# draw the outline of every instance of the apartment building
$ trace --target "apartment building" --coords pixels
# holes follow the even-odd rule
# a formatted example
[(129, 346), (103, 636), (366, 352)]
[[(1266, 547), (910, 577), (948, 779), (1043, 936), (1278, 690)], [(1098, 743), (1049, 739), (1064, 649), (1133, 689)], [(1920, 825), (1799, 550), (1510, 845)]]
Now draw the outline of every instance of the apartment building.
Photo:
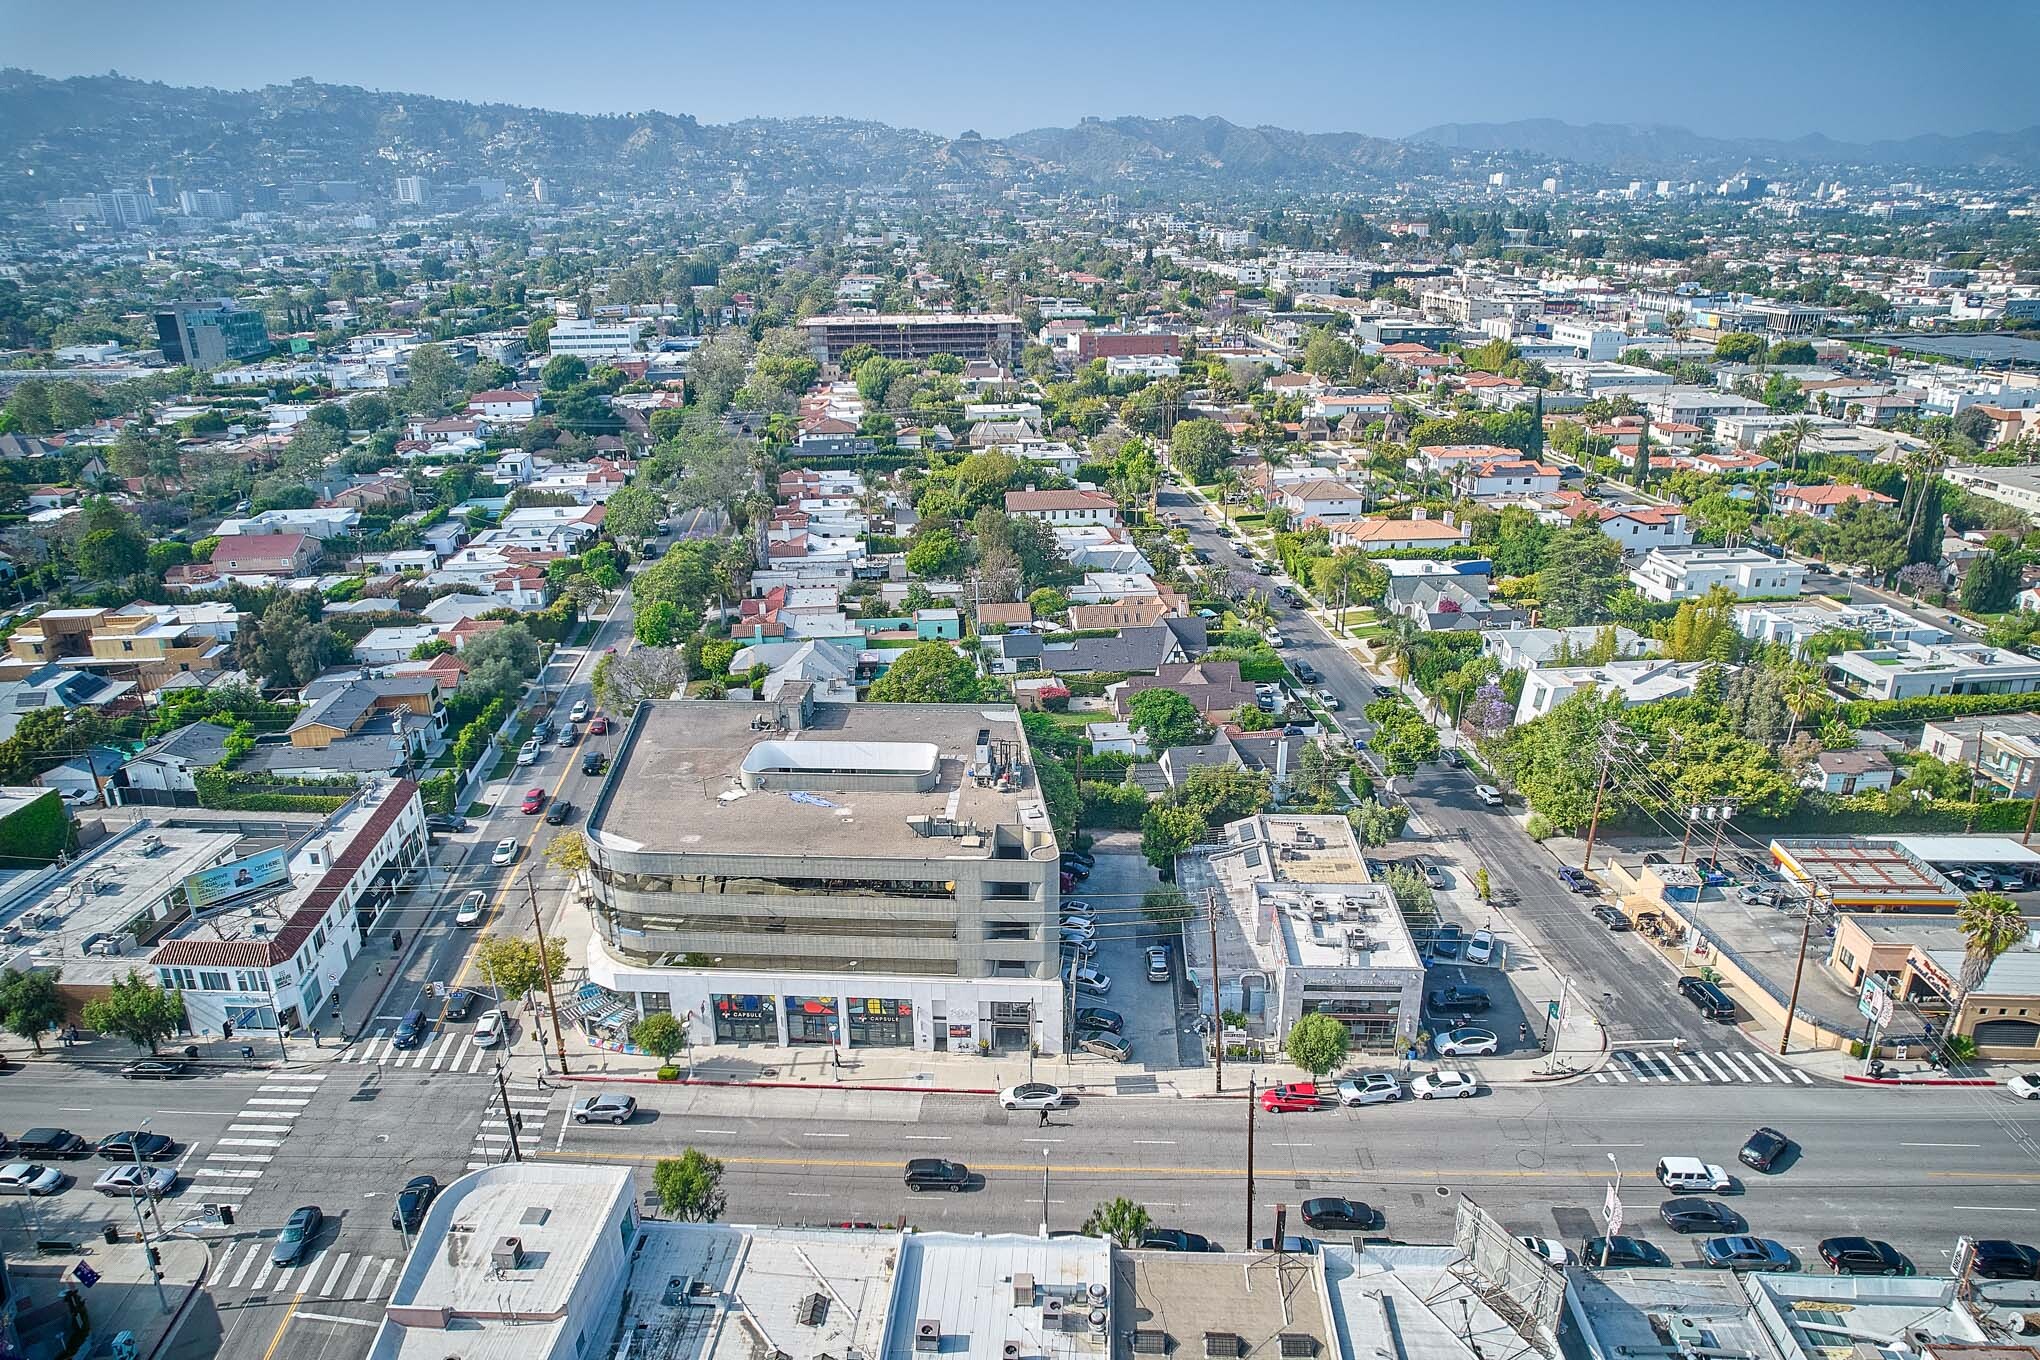
[(1627, 576), (1645, 597), (1664, 604), (1704, 596), (1718, 586), (1729, 589), (1742, 599), (1798, 595), (1803, 591), (1807, 568), (1793, 561), (1772, 557), (1753, 548), (1725, 548), (1687, 546), (1654, 548)]
[(177, 609), (136, 605), (121, 611), (98, 608), (50, 610), (21, 624), (7, 640), (7, 657), (0, 665), (0, 679), (17, 679), (51, 662), (132, 679), (148, 690), (171, 676), (186, 673), (209, 676), (226, 668), (232, 660), (231, 630), (223, 637), (217, 627), (202, 621), (184, 621)]
[(859, 344), (869, 345), (882, 357), (899, 360), (921, 360), (943, 352), (966, 360), (987, 359), (1008, 365), (1018, 353), (1022, 328), (1018, 316), (993, 313), (940, 313), (815, 315), (798, 323), (809, 337), (812, 354), (819, 364), (837, 363), (845, 351)]
[(668, 700), (639, 706), (587, 820), (595, 921), (587, 961), (590, 978), (631, 1014), (685, 1013), (694, 1043), (900, 1047), (939, 1051), (1062, 1051), (1066, 997), (1060, 971), (1058, 849), (1017, 710), (977, 705), (878, 705), (817, 702), (807, 683), (793, 683), (770, 702)]

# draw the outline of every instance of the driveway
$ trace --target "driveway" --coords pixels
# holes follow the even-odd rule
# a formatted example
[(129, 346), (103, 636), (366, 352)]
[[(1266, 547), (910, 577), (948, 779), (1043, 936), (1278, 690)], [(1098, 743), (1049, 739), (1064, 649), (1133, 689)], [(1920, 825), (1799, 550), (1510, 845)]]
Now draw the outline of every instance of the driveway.
[[(1148, 922), (1141, 909), (1143, 896), (1161, 884), (1143, 856), (1132, 850), (1100, 846), (1094, 873), (1068, 896), (1091, 904), (1098, 922), (1098, 951), (1092, 965), (1111, 979), (1111, 992), (1105, 998), (1080, 994), (1075, 1005), (1106, 1007), (1124, 1018), (1123, 1036), (1132, 1043), (1132, 1056), (1126, 1065), (1076, 1052), (1071, 1061), (1087, 1081), (1113, 1080), (1123, 1088), (1137, 1090), (1149, 1084), (1139, 1074), (1203, 1066), (1199, 1036), (1182, 1020), (1178, 1006), (1195, 1006), (1195, 996), (1184, 983), (1177, 928)], [(1156, 943), (1169, 946), (1171, 979), (1168, 983), (1148, 981), (1145, 950)]]

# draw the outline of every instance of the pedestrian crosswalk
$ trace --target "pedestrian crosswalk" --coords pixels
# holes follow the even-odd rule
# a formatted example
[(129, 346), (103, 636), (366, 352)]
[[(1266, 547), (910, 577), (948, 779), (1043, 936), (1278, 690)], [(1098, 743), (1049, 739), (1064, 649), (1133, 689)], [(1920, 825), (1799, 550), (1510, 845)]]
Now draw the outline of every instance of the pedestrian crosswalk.
[(191, 1173), (193, 1194), (204, 1201), (234, 1200), (249, 1194), (323, 1084), (326, 1074), (285, 1071), (268, 1074)]
[(1610, 1063), (1592, 1076), (1597, 1083), (1672, 1083), (1812, 1085), (1814, 1080), (1801, 1071), (1781, 1065), (1761, 1053), (1615, 1049)]
[(472, 1171), (512, 1159), (514, 1148), (528, 1158), (543, 1145), (553, 1110), (556, 1091), (526, 1087), (506, 1087), (509, 1107), (507, 1113), (500, 1094), (493, 1095), (482, 1113), (466, 1169)]
[(263, 1237), (231, 1243), (222, 1253), (210, 1274), (213, 1292), (252, 1295), (300, 1295), (339, 1302), (383, 1300), (394, 1286), (398, 1263), (395, 1259), (332, 1249), (316, 1250), (310, 1259), (298, 1265), (278, 1267), (273, 1261), (274, 1239)]
[(393, 1040), (393, 1028), (378, 1028), (368, 1038), (358, 1041), (340, 1057), (342, 1063), (373, 1064), (390, 1068), (407, 1068), (452, 1074), (477, 1074), (493, 1071), (499, 1049), (484, 1048), (473, 1045), (470, 1031), (445, 1031), (412, 1049), (396, 1049)]

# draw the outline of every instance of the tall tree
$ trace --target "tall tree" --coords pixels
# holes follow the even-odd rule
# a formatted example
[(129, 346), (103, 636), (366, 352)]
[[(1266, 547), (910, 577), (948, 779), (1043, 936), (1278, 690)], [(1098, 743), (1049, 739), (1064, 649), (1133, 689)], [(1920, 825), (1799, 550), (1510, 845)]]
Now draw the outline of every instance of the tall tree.
[(42, 1054), (41, 1037), (65, 1017), (65, 1004), (58, 991), (59, 971), (30, 968), (24, 971), (0, 970), (0, 1027), (20, 1037), (29, 1039), (38, 1055)]
[(129, 1039), (137, 1048), (154, 1053), (161, 1042), (175, 1033), (183, 1025), (185, 1016), (181, 994), (157, 988), (142, 979), (137, 971), (130, 970), (125, 979), (115, 981), (105, 995), (85, 1003), (80, 1014), (87, 1027), (100, 1033)]

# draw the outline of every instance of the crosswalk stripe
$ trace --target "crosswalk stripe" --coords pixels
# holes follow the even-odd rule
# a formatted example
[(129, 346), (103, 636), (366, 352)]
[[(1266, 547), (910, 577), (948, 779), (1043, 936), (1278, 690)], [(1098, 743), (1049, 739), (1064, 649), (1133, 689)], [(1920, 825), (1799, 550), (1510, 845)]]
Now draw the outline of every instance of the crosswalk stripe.
[(1611, 1066), (1605, 1070), (1619, 1083), (1627, 1084), (1629, 1079), (1621, 1066)]
[(1680, 1083), (1688, 1083), (1690, 1079), (1683, 1068), (1679, 1063), (1676, 1055), (1663, 1055), (1658, 1060), (1663, 1066), (1670, 1071), (1673, 1077)]
[(245, 1154), (215, 1152), (207, 1154), (206, 1163), (248, 1163), (265, 1164), (275, 1159), (273, 1154)]
[(481, 1071), (484, 1059), (489, 1056), (488, 1050), (476, 1048), (466, 1071), (471, 1074)]
[(225, 1196), (242, 1196), (252, 1193), (253, 1187), (237, 1185), (208, 1185), (201, 1187), (194, 1187), (202, 1190), (205, 1196), (209, 1199)]
[(262, 1244), (259, 1240), (247, 1244), (252, 1249), (241, 1261), (228, 1283), (228, 1288), (238, 1288), (250, 1270), (261, 1257)]
[(284, 1082), (264, 1083), (257, 1087), (259, 1093), (316, 1094), (320, 1088), (315, 1085), (310, 1085), (292, 1081), (294, 1082)]
[(302, 1108), (310, 1103), (309, 1098), (283, 1097), (254, 1097), (249, 1099), (244, 1108), (256, 1106), (286, 1108)]
[(292, 1287), (291, 1282), (297, 1267), (286, 1267), (280, 1271), (271, 1283), (271, 1287), (277, 1294), (286, 1294), (290, 1292)]
[[(249, 1284), (250, 1293), (261, 1291), (264, 1287), (275, 1267), (273, 1261), (268, 1260), (266, 1256), (262, 1258), (264, 1262), (262, 1269)], [(258, 1248), (263, 1244), (257, 1242)]]
[(375, 1258), (363, 1254), (360, 1260), (356, 1270), (345, 1292), (347, 1297), (351, 1299), (360, 1297), (362, 1284), (370, 1267), (374, 1264)]
[(366, 1297), (373, 1299), (382, 1297), (385, 1283), (395, 1263), (385, 1258)]
[(226, 1147), (257, 1147), (276, 1148), (282, 1146), (282, 1140), (270, 1138), (220, 1138), (217, 1146)]
[(1710, 1080), (1709, 1074), (1693, 1057), (1683, 1054), (1677, 1054), (1674, 1059), (1691, 1070), (1698, 1079), (1704, 1082)]
[(1630, 1059), (1632, 1066), (1645, 1081), (1654, 1079), (1662, 1083), (1668, 1083), (1671, 1079), (1662, 1072), (1655, 1057), (1650, 1055), (1632, 1054)]
[(1809, 1085), (1813, 1084), (1812, 1080), (1806, 1073), (1794, 1068), (1792, 1074), (1800, 1083)]
[(1696, 1054), (1698, 1060), (1702, 1063), (1720, 1079), (1724, 1081), (1731, 1081), (1739, 1079), (1738, 1074), (1718, 1064), (1713, 1055), (1703, 1052)]
[(322, 1297), (332, 1297), (335, 1283), (344, 1270), (347, 1263), (351, 1258), (351, 1253), (339, 1253), (332, 1268), (316, 1291)]
[(1599, 1071), (1592, 1073), (1593, 1080), (1597, 1083), (1605, 1083), (1607, 1079), (1605, 1075)]
[(328, 1074), (321, 1072), (292, 1073), (290, 1079), (315, 1083), (323, 1082)]
[(505, 1129), (509, 1128), (508, 1121), (498, 1118), (484, 1118), (480, 1123), (481, 1129)]
[(1790, 1077), (1789, 1072), (1773, 1061), (1770, 1056), (1761, 1053), (1752, 1055), (1752, 1060), (1762, 1068), (1774, 1074), (1779, 1081), (1789, 1084)]
[(1771, 1084), (1771, 1077), (1754, 1066), (1745, 1055), (1734, 1053), (1724, 1053), (1723, 1058), (1739, 1070), (1747, 1072), (1766, 1084)]
[(292, 1129), (291, 1125), (235, 1123), (229, 1126), (227, 1132), (232, 1133), (273, 1133), (288, 1134)]
[(230, 1168), (217, 1168), (209, 1166), (202, 1166), (192, 1171), (193, 1177), (257, 1179), (263, 1174), (261, 1170)]

